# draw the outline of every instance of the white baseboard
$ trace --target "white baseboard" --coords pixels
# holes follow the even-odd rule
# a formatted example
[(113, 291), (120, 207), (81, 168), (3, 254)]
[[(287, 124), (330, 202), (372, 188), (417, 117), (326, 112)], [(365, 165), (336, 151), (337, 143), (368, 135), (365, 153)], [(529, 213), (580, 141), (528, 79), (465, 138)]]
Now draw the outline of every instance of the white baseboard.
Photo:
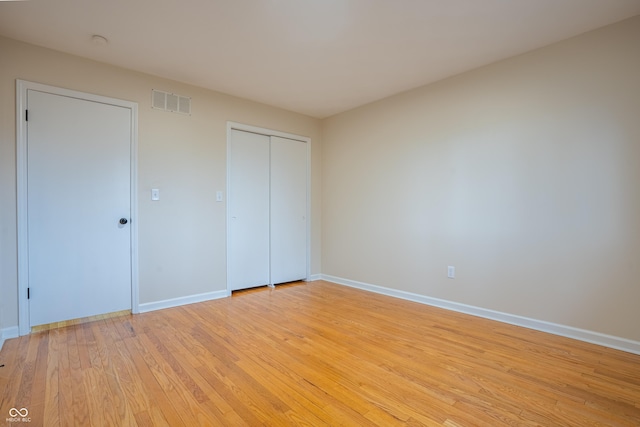
[(315, 281), (322, 280), (322, 275), (320, 274), (312, 274), (314, 275), (310, 275), (307, 280), (309, 282)]
[(5, 340), (19, 337), (19, 330), (18, 326), (12, 326), (14, 327), (5, 328), (0, 330), (0, 350), (1, 350), (5, 341)]
[(385, 295), (472, 315), (497, 321), (570, 338), (640, 355), (640, 342), (587, 330), (572, 327), (496, 311), (408, 292), (360, 282), (328, 275), (321, 275), (321, 279), (338, 284)]
[(182, 297), (154, 302), (139, 304), (139, 312), (142, 313), (158, 310), (175, 307), (183, 305), (201, 302), (223, 298), (229, 297), (231, 293), (227, 290), (220, 291), (217, 291), (183, 297)]

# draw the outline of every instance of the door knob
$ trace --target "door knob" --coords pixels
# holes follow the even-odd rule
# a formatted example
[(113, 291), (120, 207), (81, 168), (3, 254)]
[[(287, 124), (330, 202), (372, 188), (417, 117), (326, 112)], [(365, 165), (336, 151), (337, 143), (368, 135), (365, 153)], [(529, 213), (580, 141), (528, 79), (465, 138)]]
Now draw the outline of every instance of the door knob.
[(128, 223), (128, 220), (125, 218), (121, 218), (119, 221), (120, 224), (124, 225)]

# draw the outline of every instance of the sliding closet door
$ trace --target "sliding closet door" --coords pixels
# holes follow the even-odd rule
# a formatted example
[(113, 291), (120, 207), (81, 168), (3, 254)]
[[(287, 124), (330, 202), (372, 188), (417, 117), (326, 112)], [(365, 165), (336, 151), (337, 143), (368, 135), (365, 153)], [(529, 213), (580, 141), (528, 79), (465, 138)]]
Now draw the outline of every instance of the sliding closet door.
[(297, 280), (305, 279), (307, 275), (307, 166), (307, 143), (300, 141), (271, 136), (271, 143), (271, 242), (271, 283), (275, 284)]
[(270, 251), (269, 196), (270, 192), (269, 185), (270, 177), (269, 152), (270, 140), (268, 136), (236, 130), (231, 130), (231, 137), (229, 163), (229, 186), (228, 201), (229, 205), (228, 244), (228, 282), (230, 291), (270, 284), (269, 268)]

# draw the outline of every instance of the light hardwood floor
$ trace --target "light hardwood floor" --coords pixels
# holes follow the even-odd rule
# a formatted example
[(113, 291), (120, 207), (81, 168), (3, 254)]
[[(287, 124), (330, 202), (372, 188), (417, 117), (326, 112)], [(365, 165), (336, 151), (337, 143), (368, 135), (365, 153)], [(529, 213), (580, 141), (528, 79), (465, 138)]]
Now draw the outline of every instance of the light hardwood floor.
[[(290, 425), (327, 426), (405, 426), (640, 426), (640, 356), (513, 326), (323, 282), (315, 282), (235, 293), (234, 297), (138, 315), (127, 315), (43, 331), (6, 342), (0, 356), (0, 425), (62, 426), (286, 426)], [(27, 408), (31, 423), (5, 422), (11, 408)]]

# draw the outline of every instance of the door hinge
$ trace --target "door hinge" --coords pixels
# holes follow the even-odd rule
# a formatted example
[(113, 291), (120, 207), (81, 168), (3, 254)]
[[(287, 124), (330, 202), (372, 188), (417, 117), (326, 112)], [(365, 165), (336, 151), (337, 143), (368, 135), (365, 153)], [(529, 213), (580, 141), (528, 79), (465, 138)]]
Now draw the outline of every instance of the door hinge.
[(27, 298), (30, 299), (30, 288), (27, 288)]
[(25, 110), (25, 121), (28, 121), (28, 110)]

